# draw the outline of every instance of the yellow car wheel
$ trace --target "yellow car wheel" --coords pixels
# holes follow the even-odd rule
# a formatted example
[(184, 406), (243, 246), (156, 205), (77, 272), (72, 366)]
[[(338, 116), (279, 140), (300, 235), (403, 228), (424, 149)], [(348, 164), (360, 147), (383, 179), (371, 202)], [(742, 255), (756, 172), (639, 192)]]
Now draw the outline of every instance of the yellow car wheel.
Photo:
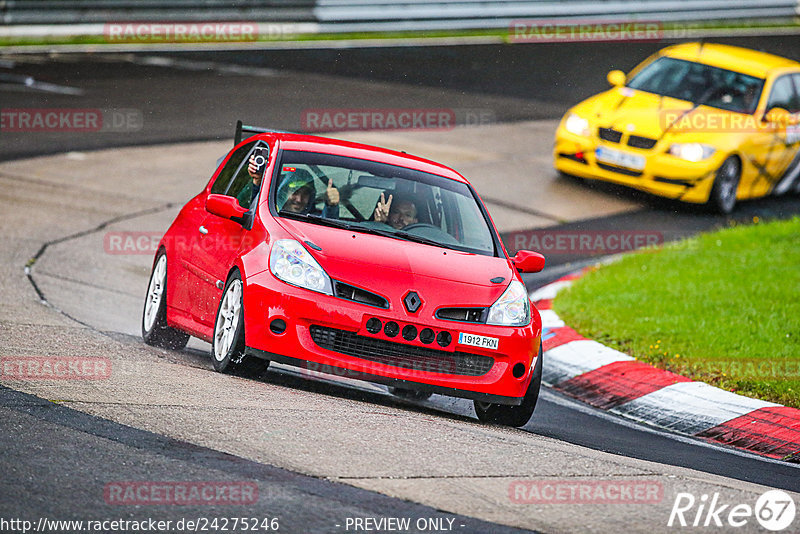
[(736, 156), (729, 156), (722, 164), (717, 171), (714, 182), (708, 201), (709, 206), (720, 213), (725, 214), (731, 213), (736, 203), (736, 194), (741, 173), (741, 164), (739, 160)]

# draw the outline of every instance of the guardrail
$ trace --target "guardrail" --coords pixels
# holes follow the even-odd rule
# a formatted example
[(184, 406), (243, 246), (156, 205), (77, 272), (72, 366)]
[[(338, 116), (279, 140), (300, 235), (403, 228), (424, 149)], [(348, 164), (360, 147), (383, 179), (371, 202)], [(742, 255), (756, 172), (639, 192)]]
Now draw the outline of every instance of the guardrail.
[(315, 0), (0, 0), (0, 21), (6, 25), (80, 24), (130, 21), (145, 22), (244, 21), (253, 22), (263, 21), (272, 22), (314, 22), (313, 10), (316, 5)]
[(520, 19), (565, 19), (576, 18), (597, 20), (678, 22), (701, 21), (739, 21), (791, 19), (800, 15), (800, 0), (505, 0), (490, 2), (482, 0), (237, 0), (0, 0), (0, 21), (6, 25), (70, 24), (133, 21), (182, 22), (199, 21), (298, 22), (317, 22), (321, 32), (389, 31), (408, 30), (445, 30), (508, 27), (512, 21)]
[(701, 21), (791, 19), (800, 13), (800, 0), (547, 0), (520, 1), (510, 0), (489, 3), (482, 0), (399, 1), (393, 0), (318, 0), (313, 14), (323, 29), (334, 23), (339, 31), (392, 30), (409, 29), (424, 30), (508, 27), (512, 21), (522, 19), (555, 19), (562, 20), (577, 19), (599, 21), (655, 21), (663, 23)]

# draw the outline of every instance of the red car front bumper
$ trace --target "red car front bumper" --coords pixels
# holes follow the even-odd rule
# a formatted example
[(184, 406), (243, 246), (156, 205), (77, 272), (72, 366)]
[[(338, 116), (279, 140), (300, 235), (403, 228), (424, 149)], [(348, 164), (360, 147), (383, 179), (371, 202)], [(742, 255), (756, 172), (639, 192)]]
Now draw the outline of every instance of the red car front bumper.
[[(532, 377), (540, 344), (541, 322), (537, 310), (532, 309), (533, 321), (526, 327), (504, 327), (437, 319), (429, 309), (413, 316), (394, 306), (384, 309), (310, 291), (283, 283), (266, 271), (250, 277), (244, 291), (245, 339), (248, 354), (310, 370), (406, 388), (509, 405), (520, 405)], [(458, 344), (460, 332), (498, 338), (498, 348), (494, 350)], [(383, 329), (367, 328), (367, 321), (377, 318), (383, 328), (389, 321), (398, 324), (398, 333), (390, 337)], [(433, 330), (434, 340), (422, 343), (419, 334), (425, 329)], [(416, 332), (412, 340), (404, 339), (403, 330), (409, 324)], [(442, 348), (438, 340), (446, 341), (449, 333), (450, 342)]]

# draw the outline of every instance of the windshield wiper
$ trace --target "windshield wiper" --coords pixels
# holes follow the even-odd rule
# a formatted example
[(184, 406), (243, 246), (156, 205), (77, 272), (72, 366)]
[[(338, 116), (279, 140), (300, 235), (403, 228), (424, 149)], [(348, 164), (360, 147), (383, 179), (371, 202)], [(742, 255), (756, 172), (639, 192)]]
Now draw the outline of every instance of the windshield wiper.
[(437, 241), (417, 235), (406, 232), (400, 231), (395, 232), (391, 235), (410, 241), (428, 245), (435, 246), (443, 248), (451, 248), (446, 245)]
[(403, 240), (445, 248), (449, 248), (448, 246), (434, 240), (406, 232), (385, 230), (377, 228), (367, 227), (354, 227), (353, 229), (368, 233), (387, 237), (395, 239)]
[(434, 241), (424, 238), (403, 232), (397, 231), (384, 230), (379, 228), (369, 227), (365, 227), (354, 225), (350, 225), (352, 230), (370, 234), (377, 235), (394, 239), (411, 241), (438, 246), (442, 246), (442, 245)]
[(318, 224), (350, 230), (360, 230), (359, 227), (338, 219), (326, 218), (317, 214), (306, 214), (294, 212), (286, 210), (280, 210), (279, 215), (284, 217), (307, 221), (311, 221)]

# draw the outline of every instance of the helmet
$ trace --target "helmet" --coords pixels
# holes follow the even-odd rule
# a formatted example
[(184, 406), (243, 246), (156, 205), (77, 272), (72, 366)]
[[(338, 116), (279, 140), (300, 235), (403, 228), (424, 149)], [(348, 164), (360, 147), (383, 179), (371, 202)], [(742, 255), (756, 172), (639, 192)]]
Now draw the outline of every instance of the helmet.
[(309, 188), (310, 191), (308, 204), (302, 213), (308, 213), (313, 209), (316, 197), (316, 190), (313, 177), (309, 171), (305, 169), (296, 169), (281, 174), (279, 187), (277, 193), (277, 206), (280, 211), (289, 197), (298, 190), (304, 188)]

